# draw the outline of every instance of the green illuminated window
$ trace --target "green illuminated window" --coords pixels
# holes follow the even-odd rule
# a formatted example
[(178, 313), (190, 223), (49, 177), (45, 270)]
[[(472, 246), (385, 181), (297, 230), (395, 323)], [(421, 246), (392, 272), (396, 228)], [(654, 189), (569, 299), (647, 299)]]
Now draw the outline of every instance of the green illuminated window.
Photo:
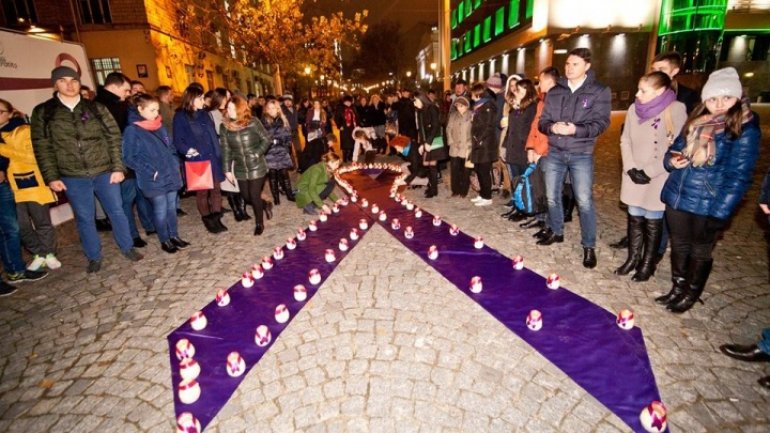
[(723, 30), (728, 0), (663, 0), (658, 34), (663, 35), (687, 31)]
[(465, 6), (465, 17), (467, 17), (471, 15), (473, 11), (471, 0), (464, 0)]
[(464, 54), (465, 54), (469, 53), (472, 49), (471, 42), (472, 42), (471, 38), (471, 34), (470, 31), (467, 31), (464, 36)]
[(483, 42), (485, 43), (490, 41), (491, 39), (492, 18), (493, 17), (489, 16), (487, 17), (486, 17), (483, 23)]
[(458, 24), (457, 15), (457, 10), (455, 9), (456, 10), (452, 10), (450, 14), (450, 25), (451, 29), (455, 29), (456, 28)]
[(459, 44), (457, 40), (453, 39), (451, 43), (450, 50), (450, 59), (453, 60), (457, 59), (458, 55), (458, 48)]
[(508, 29), (512, 29), (516, 27), (520, 24), (519, 18), (520, 12), (520, 0), (510, 0), (509, 8), (508, 25)]
[(474, 28), (473, 41), (473, 48), (474, 48), (478, 47), (481, 43), (481, 24), (477, 24)]
[(533, 15), (534, 0), (527, 0), (525, 16), (525, 19), (530, 19)]
[(477, 9), (481, 6), (482, 0), (474, 0), (474, 10)]
[(505, 8), (501, 7), (496, 11), (495, 18), (495, 27), (494, 36), (497, 36), (504, 32), (505, 28)]
[(464, 7), (464, 3), (462, 0), (458, 5), (456, 10), (457, 14), (457, 20), (458, 24), (463, 22), (461, 21), (463, 21), (465, 17)]

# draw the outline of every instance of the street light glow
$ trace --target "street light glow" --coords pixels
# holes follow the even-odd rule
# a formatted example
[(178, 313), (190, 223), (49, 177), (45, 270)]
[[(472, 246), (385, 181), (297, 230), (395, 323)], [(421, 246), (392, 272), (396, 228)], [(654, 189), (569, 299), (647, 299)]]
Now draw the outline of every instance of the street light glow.
[(310, 66), (306, 66), (304, 69), (304, 73), (307, 75), (310, 75), (311, 71), (311, 70)]

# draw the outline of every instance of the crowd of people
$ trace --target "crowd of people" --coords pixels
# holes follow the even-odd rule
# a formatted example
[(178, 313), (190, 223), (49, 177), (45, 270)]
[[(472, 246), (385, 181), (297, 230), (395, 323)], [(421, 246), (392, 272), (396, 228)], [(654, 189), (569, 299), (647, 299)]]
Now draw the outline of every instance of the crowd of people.
[[(3, 266), (9, 282), (39, 279), (62, 264), (57, 260), (55, 232), (49, 216), (49, 205), (66, 197), (72, 208), (89, 274), (100, 270), (102, 255), (98, 230), (109, 230), (123, 255), (134, 262), (144, 258), (138, 250), (148, 245), (139, 230), (156, 237), (163, 251), (172, 254), (191, 245), (179, 234), (180, 196), (192, 192), (203, 225), (212, 235), (224, 232), (222, 200), (226, 198), (236, 221), (254, 220), (254, 235), (260, 235), (282, 197), (310, 215), (328, 211), (325, 199), (335, 200), (333, 172), (342, 164), (386, 155), (402, 157), (410, 175), (403, 182), (413, 187), (424, 186), (427, 200), (438, 196), (442, 175), (448, 172), (451, 197), (467, 198), (472, 188), (478, 191), (470, 200), (475, 206), (491, 206), (494, 190), (508, 191), (505, 218), (533, 230), (536, 245), (548, 246), (564, 242), (564, 226), (577, 206), (585, 268), (596, 267), (596, 212), (593, 200), (594, 148), (597, 139), (610, 125), (611, 91), (595, 78), (590, 49), (578, 48), (569, 51), (563, 72), (554, 66), (545, 68), (536, 77), (496, 74), (472, 86), (460, 79), (440, 98), (435, 92), (404, 89), (379, 95), (343, 96), (337, 105), (321, 99), (302, 101), (295, 106), (292, 94), (263, 97), (220, 88), (206, 92), (198, 82), (189, 84), (175, 108), (172, 89), (164, 85), (151, 94), (139, 83), (120, 73), (110, 73), (95, 94), (82, 86), (77, 71), (62, 65), (51, 72), (54, 96), (36, 107), (28, 120), (8, 101), (0, 100), (0, 200), (2, 204)], [(627, 236), (614, 246), (628, 249), (627, 259), (614, 270), (618, 276), (630, 275), (633, 281), (648, 281), (655, 273), (667, 244), (671, 244), (672, 289), (655, 300), (676, 314), (689, 310), (701, 297), (713, 265), (712, 250), (750, 184), (759, 151), (759, 127), (734, 68), (712, 72), (700, 95), (676, 81), (682, 58), (674, 52), (656, 56), (649, 72), (639, 79), (635, 102), (629, 107), (620, 140), (622, 171), (620, 201), (627, 206)], [(522, 206), (521, 183), (527, 181), (532, 188), (540, 206)], [(21, 246), (33, 255), (27, 266), (21, 258)], [(294, 170), (301, 174), (294, 187), (291, 179)], [(13, 290), (4, 282), (4, 294)], [(330, 152), (339, 146), (341, 155)]]

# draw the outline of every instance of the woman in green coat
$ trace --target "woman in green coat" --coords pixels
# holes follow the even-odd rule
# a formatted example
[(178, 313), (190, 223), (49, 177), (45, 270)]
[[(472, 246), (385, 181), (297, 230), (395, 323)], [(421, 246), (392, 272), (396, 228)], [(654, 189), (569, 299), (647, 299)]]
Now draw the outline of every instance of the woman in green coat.
[(318, 214), (319, 208), (328, 213), (331, 210), (324, 204), (324, 200), (328, 198), (333, 201), (338, 200), (333, 192), (335, 184), (335, 180), (333, 174), (340, 166), (340, 158), (336, 153), (329, 152), (322, 157), (322, 161), (308, 168), (301, 176), (297, 186), (296, 203), (298, 207), (303, 209), (306, 214), (313, 215)]
[(254, 235), (260, 235), (264, 232), (263, 210), (269, 220), (272, 215), (271, 208), (272, 204), (264, 201), (261, 196), (267, 171), (265, 155), (269, 145), (268, 135), (258, 118), (252, 118), (251, 111), (246, 100), (236, 94), (227, 105), (227, 113), (220, 128), (220, 141), (222, 152), (223, 171), (228, 182), (238, 185), (242, 197), (253, 206), (255, 217), (255, 228)]

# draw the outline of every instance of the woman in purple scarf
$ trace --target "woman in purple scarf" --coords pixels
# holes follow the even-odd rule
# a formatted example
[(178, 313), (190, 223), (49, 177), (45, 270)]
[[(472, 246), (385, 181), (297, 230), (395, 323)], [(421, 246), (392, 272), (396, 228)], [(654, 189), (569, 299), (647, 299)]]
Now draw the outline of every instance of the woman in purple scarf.
[(671, 80), (666, 74), (659, 72), (651, 72), (640, 79), (635, 101), (628, 109), (620, 144), (622, 157), (623, 169), (620, 200), (628, 206), (627, 234), (629, 242), (627, 259), (614, 273), (618, 275), (626, 275), (635, 270), (632, 281), (646, 281), (654, 274), (656, 265), (655, 257), (661, 241), (665, 206), (659, 197), (668, 175), (663, 163), (667, 149), (682, 129), (687, 117), (685, 105), (676, 101), (676, 95), (671, 88)]

